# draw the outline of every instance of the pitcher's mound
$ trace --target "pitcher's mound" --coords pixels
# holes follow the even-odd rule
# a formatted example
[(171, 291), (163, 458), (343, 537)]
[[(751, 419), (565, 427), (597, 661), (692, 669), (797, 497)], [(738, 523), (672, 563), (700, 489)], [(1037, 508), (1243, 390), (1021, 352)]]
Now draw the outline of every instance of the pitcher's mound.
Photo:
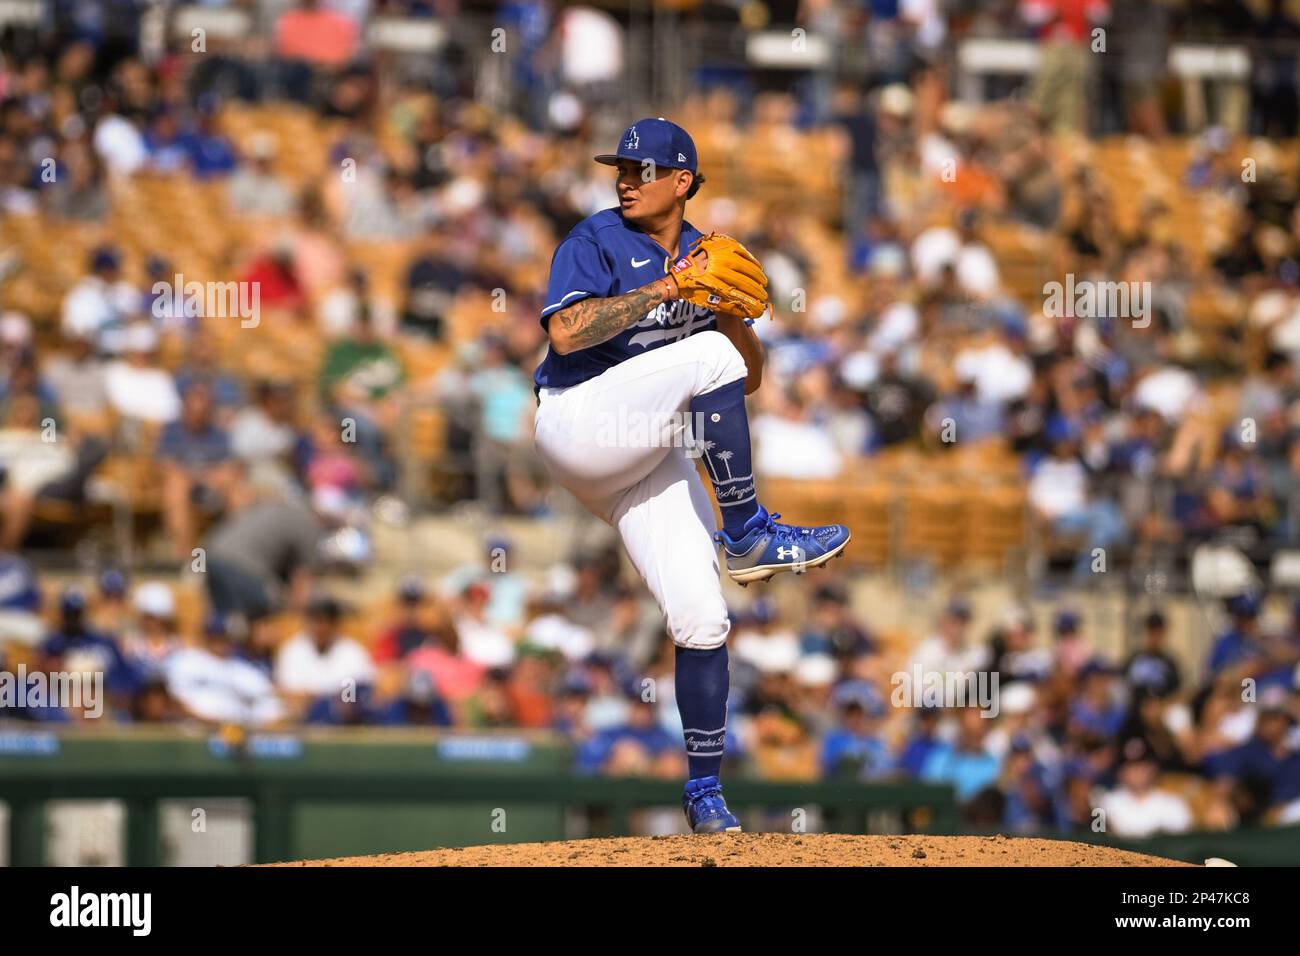
[(481, 846), (284, 863), (289, 866), (365, 866), (400, 867), (471, 866), (818, 866), (841, 867), (874, 866), (1115, 866), (1136, 867), (1189, 865), (1182, 862), (1108, 847), (1048, 839), (958, 836), (903, 836), (761, 833), (702, 836), (642, 837)]

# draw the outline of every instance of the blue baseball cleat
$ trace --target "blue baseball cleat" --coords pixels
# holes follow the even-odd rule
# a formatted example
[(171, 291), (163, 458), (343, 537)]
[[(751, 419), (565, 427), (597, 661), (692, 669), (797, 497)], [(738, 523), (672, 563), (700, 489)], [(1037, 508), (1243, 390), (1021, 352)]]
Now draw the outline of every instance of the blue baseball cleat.
[(687, 781), (683, 796), (683, 807), (689, 825), (694, 833), (741, 832), (742, 828), (739, 819), (728, 810), (721, 789), (718, 776), (709, 776)]
[(760, 505), (758, 513), (746, 523), (744, 536), (735, 541), (724, 531), (718, 531), (714, 538), (723, 545), (729, 577), (743, 586), (755, 581), (764, 581), (783, 571), (798, 573), (824, 564), (840, 554), (851, 538), (849, 530), (843, 525), (800, 527), (776, 523), (780, 514), (770, 514)]

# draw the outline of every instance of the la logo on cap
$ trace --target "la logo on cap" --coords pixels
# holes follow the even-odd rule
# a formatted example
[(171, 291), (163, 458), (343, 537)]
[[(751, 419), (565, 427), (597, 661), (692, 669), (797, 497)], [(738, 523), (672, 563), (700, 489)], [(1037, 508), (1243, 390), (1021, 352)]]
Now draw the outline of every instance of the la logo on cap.
[(624, 148), (629, 149), (635, 149), (639, 148), (639, 137), (634, 126), (629, 128)]

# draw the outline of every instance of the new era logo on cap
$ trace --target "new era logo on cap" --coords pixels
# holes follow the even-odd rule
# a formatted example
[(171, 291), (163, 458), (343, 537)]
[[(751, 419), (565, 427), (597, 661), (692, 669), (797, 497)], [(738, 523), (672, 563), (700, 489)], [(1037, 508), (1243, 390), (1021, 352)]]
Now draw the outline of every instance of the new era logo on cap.
[(595, 161), (614, 166), (621, 158), (671, 168), (685, 169), (694, 173), (698, 172), (696, 147), (689, 135), (681, 126), (660, 117), (640, 120), (628, 127), (619, 141), (619, 152), (597, 155)]

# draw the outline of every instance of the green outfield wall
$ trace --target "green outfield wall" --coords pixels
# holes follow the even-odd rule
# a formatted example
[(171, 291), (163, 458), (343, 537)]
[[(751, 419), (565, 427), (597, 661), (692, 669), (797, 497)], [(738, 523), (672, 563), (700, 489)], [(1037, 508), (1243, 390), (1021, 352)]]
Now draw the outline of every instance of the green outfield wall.
[[(550, 733), (506, 732), (469, 733), (365, 729), (258, 734), (240, 740), (203, 731), (139, 728), (122, 731), (56, 731), (11, 726), (0, 730), (0, 800), (8, 805), (8, 851), (12, 865), (40, 865), (45, 859), (45, 803), (56, 799), (121, 799), (126, 809), (125, 856), (131, 866), (160, 863), (159, 801), (243, 798), (252, 806), (254, 858), (259, 862), (390, 852), (434, 847), (557, 840), (574, 835), (575, 819), (584, 835), (626, 835), (639, 809), (679, 806), (680, 782), (583, 777), (572, 773), (572, 749)], [(814, 812), (818, 830), (869, 833), (885, 818), (908, 832), (958, 833), (958, 817), (949, 788), (909, 782), (864, 785), (852, 782), (805, 784), (758, 781), (729, 777), (728, 801), (739, 812), (753, 811), (780, 828), (796, 808)], [(1158, 838), (1140, 842), (1111, 841), (1093, 833), (1080, 838), (1196, 862), (1215, 855), (1245, 865), (1300, 864), (1300, 827)]]

